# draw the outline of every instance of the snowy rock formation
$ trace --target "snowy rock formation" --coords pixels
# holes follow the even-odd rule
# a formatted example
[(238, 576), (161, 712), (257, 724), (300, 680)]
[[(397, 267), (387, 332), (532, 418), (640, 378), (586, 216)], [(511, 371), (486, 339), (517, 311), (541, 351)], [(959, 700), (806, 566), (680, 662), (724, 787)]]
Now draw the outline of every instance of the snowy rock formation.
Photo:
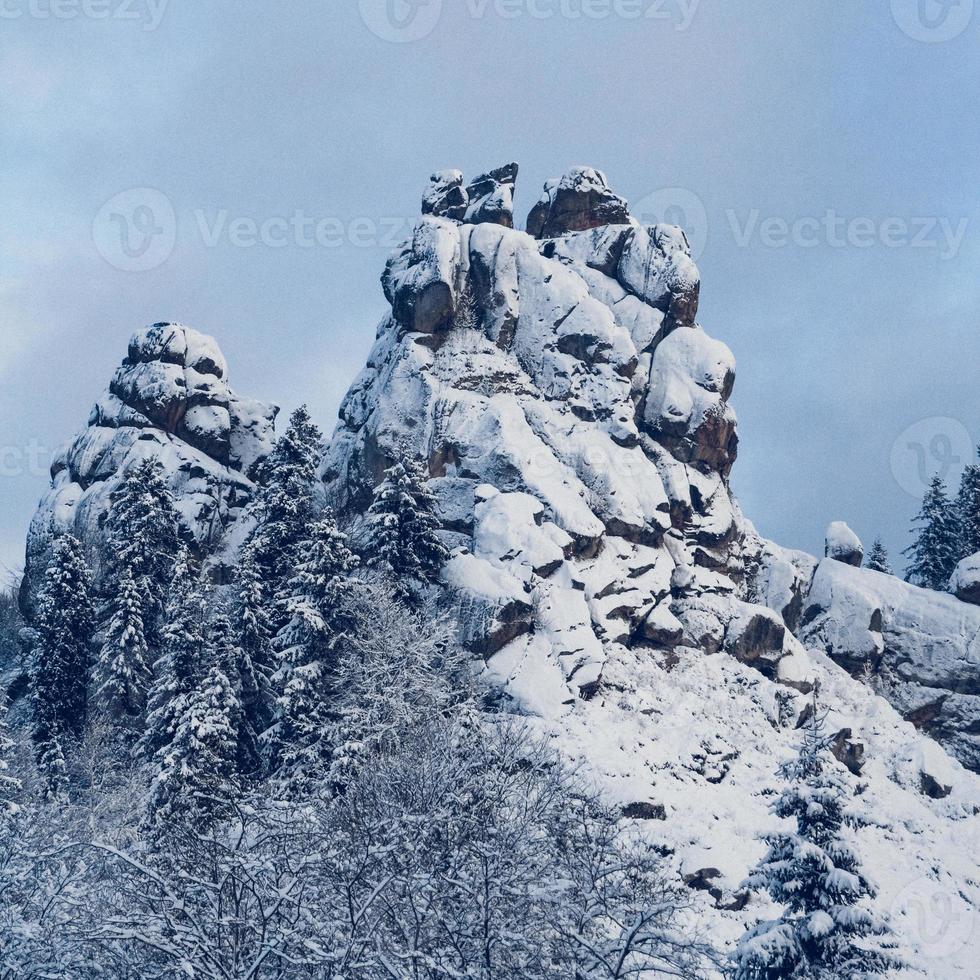
[(511, 675), (543, 659), (568, 683), (567, 697), (594, 690), (611, 650), (638, 647), (668, 650), (682, 642), (711, 651), (723, 649), (769, 674), (805, 684), (802, 650), (773, 611), (740, 599), (742, 530), (727, 478), (737, 452), (736, 421), (728, 402), (735, 379), (732, 353), (695, 323), (700, 277), (680, 228), (638, 225), (598, 172), (582, 168), (552, 183), (530, 219), (539, 239), (490, 219), (477, 224), (459, 171), (435, 174), (411, 239), (390, 260), (381, 281), (393, 311), (382, 323), (367, 367), (348, 393), (322, 472), (340, 512), (362, 510), (385, 468), (405, 452), (425, 463), (449, 543), (459, 551), (444, 573), (463, 609), (463, 632), (474, 651), (487, 655), (505, 649)]
[(980, 605), (980, 553), (976, 553), (961, 560), (957, 565), (950, 579), (949, 586), (949, 591), (962, 601), (976, 605)]
[(99, 561), (102, 528), (121, 474), (148, 456), (160, 459), (167, 483), (174, 494), (187, 540), (203, 552), (212, 550), (252, 496), (249, 469), (271, 449), (276, 408), (237, 396), (227, 384), (227, 363), (214, 339), (180, 324), (159, 323), (137, 332), (130, 341), (128, 352), (107, 389), (91, 411), (87, 427), (55, 457), (51, 470), (51, 487), (41, 501), (31, 525), (27, 545), (24, 603), (29, 608), (34, 588), (46, 564), (51, 538), (60, 529), (68, 529), (81, 539), (93, 561)]
[(844, 521), (835, 521), (830, 524), (827, 530), (825, 542), (825, 556), (855, 567), (861, 567), (864, 555), (864, 548), (859, 538)]
[[(958, 924), (976, 925), (980, 875), (972, 843), (980, 829), (980, 781), (918, 729), (924, 726), (967, 764), (975, 765), (964, 697), (949, 688), (975, 683), (980, 610), (903, 584), (887, 576), (780, 548), (760, 538), (740, 512), (727, 481), (739, 447), (731, 397), (736, 369), (731, 352), (696, 323), (700, 278), (681, 228), (639, 225), (599, 171), (579, 168), (547, 184), (524, 233), (472, 206), (472, 189), (457, 170), (435, 174), (411, 238), (391, 257), (381, 281), (392, 312), (381, 321), (368, 363), (347, 394), (321, 471), (331, 501), (345, 515), (362, 514), (385, 468), (406, 453), (423, 463), (452, 557), (443, 572), (467, 646), (486, 664), (484, 673), (660, 845), (700, 896), (714, 936), (726, 941), (768, 910), (739, 886), (763, 848), (759, 835), (774, 828), (767, 789), (780, 762), (792, 755), (815, 683), (830, 714), (835, 750), (868, 811), (883, 815), (861, 832), (861, 845), (882, 888), (879, 904), (906, 938), (913, 976), (970, 977), (971, 951), (959, 932), (937, 952), (916, 910), (938, 894)], [(867, 672), (855, 650), (867, 651), (885, 693), (911, 721), (853, 675)], [(942, 699), (941, 725), (913, 708)], [(861, 546), (852, 542), (836, 556), (852, 563)]]

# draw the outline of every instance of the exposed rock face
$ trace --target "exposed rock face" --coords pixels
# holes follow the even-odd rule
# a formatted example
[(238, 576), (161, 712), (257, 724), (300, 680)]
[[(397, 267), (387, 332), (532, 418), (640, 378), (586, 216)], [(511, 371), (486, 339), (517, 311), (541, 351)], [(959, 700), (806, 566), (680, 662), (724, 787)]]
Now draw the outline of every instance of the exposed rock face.
[(422, 214), (473, 224), (491, 223), (513, 228), (513, 196), (519, 167), (516, 163), (511, 163), (477, 177), (465, 187), (463, 173), (458, 170), (441, 170), (432, 175), (428, 187), (423, 195)]
[(342, 403), (341, 420), (322, 468), (331, 495), (340, 511), (362, 511), (386, 466), (406, 452), (427, 466), (448, 544), (458, 550), (444, 577), (458, 596), (466, 644), (516, 683), (522, 668), (543, 657), (570, 685), (570, 696), (594, 689), (609, 656), (632, 647), (669, 651), (681, 644), (726, 651), (774, 677), (802, 681), (806, 656), (771, 609), (741, 601), (743, 526), (726, 481), (737, 451), (736, 419), (728, 403), (734, 383), (734, 357), (695, 323), (700, 277), (680, 228), (638, 226), (598, 172), (580, 169), (553, 183), (536, 237), (487, 219), (487, 203), (516, 176), (516, 166), (479, 178), (463, 193), (469, 207), (462, 223), (453, 208), (463, 181), (457, 171), (438, 175), (410, 240), (391, 257), (382, 279), (392, 314), (381, 323), (369, 363)]
[(571, 170), (560, 178), (549, 180), (545, 185), (543, 195), (530, 213), (527, 222), (527, 233), (538, 239), (559, 237), (569, 232), (582, 231), (606, 225), (625, 224), (629, 222), (627, 202), (610, 190), (605, 174), (589, 167), (579, 167)]
[(46, 564), (52, 532), (68, 528), (81, 539), (94, 563), (98, 562), (104, 522), (110, 507), (110, 496), (123, 473), (146, 457), (157, 457), (162, 463), (165, 477), (176, 498), (186, 537), (202, 552), (211, 551), (251, 497), (253, 488), (248, 472), (271, 449), (276, 408), (238, 397), (227, 384), (227, 365), (214, 339), (179, 324), (156, 324), (134, 334), (127, 355), (90, 415), (88, 427), (55, 457), (51, 471), (51, 487), (40, 503), (29, 532), (23, 602), (30, 609), (34, 587)]
[(825, 556), (830, 558), (855, 567), (861, 567), (864, 555), (864, 548), (859, 538), (844, 521), (834, 521), (828, 527), (825, 540)]
[[(980, 771), (980, 609), (944, 594), (916, 587), (885, 574), (855, 567), (827, 557), (816, 566), (811, 582), (804, 586), (798, 636), (805, 646), (821, 649), (856, 676), (870, 675), (877, 690), (889, 699), (906, 718), (937, 739), (967, 767)], [(778, 609), (786, 600), (773, 588), (765, 599)], [(771, 581), (783, 573), (770, 571)]]
[(962, 601), (980, 606), (980, 552), (961, 560), (956, 567), (949, 582), (949, 591)]

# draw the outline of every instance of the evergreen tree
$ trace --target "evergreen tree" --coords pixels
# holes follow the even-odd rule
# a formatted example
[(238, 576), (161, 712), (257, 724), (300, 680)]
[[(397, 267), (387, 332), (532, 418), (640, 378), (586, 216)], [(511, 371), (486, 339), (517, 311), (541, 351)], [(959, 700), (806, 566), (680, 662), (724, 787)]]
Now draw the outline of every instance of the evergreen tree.
[(906, 573), (906, 581), (938, 591), (944, 591), (958, 559), (957, 532), (954, 512), (948, 497), (945, 484), (939, 476), (934, 476), (925, 494), (920, 512), (915, 519), (913, 531), (917, 536), (912, 545), (902, 552), (910, 558)]
[(161, 638), (161, 652), (154, 665), (152, 683), (149, 694), (146, 727), (138, 745), (138, 753), (148, 761), (172, 743), (180, 720), (204, 663), (206, 598), (196, 570), (185, 548), (176, 564), (166, 607), (165, 623)]
[(823, 714), (814, 701), (814, 710), (805, 727), (799, 757), (782, 770), (787, 783), (772, 808), (777, 816), (795, 821), (795, 831), (769, 835), (769, 850), (748, 880), (749, 887), (766, 889), (774, 901), (785, 906), (779, 920), (761, 922), (742, 937), (735, 952), (735, 980), (775, 980), (779, 978), (806, 978), (810, 980), (882, 976), (898, 964), (879, 939), (888, 929), (867, 907), (876, 889), (862, 873), (858, 854), (844, 834), (848, 788), (842, 769), (829, 750)]
[(118, 593), (111, 605), (112, 615), (94, 674), (95, 702), (103, 717), (114, 722), (139, 719), (144, 709), (150, 673), (143, 615), (144, 598), (130, 570), (127, 566), (123, 571)]
[(277, 638), (277, 646), (281, 650), (282, 664), (274, 679), (279, 694), (275, 723), (266, 735), (270, 756), (282, 779), (296, 787), (316, 780), (330, 763), (331, 749), (328, 733), (334, 720), (336, 667), (344, 641), (354, 628), (354, 618), (351, 612), (350, 594), (357, 586), (351, 575), (358, 562), (332, 517), (328, 515), (313, 525), (303, 550), (306, 556), (292, 581), (292, 595), (287, 603), (289, 622)]
[(880, 537), (876, 537), (869, 553), (865, 559), (864, 566), (869, 569), (887, 574), (893, 574), (890, 564), (887, 551)]
[(0, 688), (0, 842), (4, 838), (10, 822), (19, 810), (16, 800), (22, 789), (20, 781), (10, 773), (10, 762), (14, 744), (7, 720), (7, 702), (5, 693)]
[(171, 744), (159, 753), (159, 768), (151, 786), (148, 804), (149, 824), (163, 835), (175, 823), (184, 823), (203, 829), (227, 815), (239, 791), (236, 776), (236, 738), (240, 709), (231, 684), (221, 665), (213, 662), (188, 696)]
[(304, 405), (292, 414), (288, 428), (258, 470), (260, 490), (253, 509), (258, 521), (248, 543), (245, 558), (253, 564), (259, 578), (264, 583), (266, 612), (276, 633), (284, 624), (284, 604), (288, 594), (288, 584), (300, 556), (300, 544), (316, 515), (314, 492), (316, 470), (321, 450), (322, 434), (312, 422)]
[[(229, 683), (236, 707), (229, 720), (234, 729), (234, 745), (235, 769), (239, 774), (253, 776), (261, 771), (261, 757), (258, 734), (253, 728), (244, 710), (243, 693), (245, 686), (244, 675), (251, 671), (251, 666), (238, 642), (227, 613), (219, 612), (209, 624), (209, 635), (206, 655), (208, 662), (217, 664)], [(249, 686), (254, 686), (254, 678), (249, 677)]]
[(955, 518), (958, 526), (957, 535), (957, 561), (963, 558), (980, 552), (980, 464), (970, 464), (964, 469), (955, 503)]
[(91, 577), (79, 541), (71, 534), (64, 534), (55, 541), (52, 557), (39, 591), (29, 667), (35, 744), (45, 746), (52, 739), (78, 739), (82, 735), (86, 720), (88, 675), (94, 628), (94, 612), (91, 591)]
[[(275, 707), (275, 695), (272, 680), (275, 670), (275, 654), (273, 647), (272, 617), (270, 613), (266, 590), (256, 563), (250, 554), (246, 553), (238, 570), (236, 601), (233, 606), (233, 621), (236, 625), (235, 636), (239, 659), (240, 694), (245, 728), (242, 739), (258, 748), (259, 736), (272, 724)], [(262, 762), (257, 752), (252, 764), (257, 768)]]
[(411, 583), (435, 582), (442, 567), (450, 555), (437, 534), (440, 525), (434, 513), (435, 506), (422, 472), (410, 459), (387, 469), (383, 482), (376, 487), (369, 513), (369, 539), (368, 546), (369, 564), (382, 570), (391, 577), (402, 598), (412, 598)]
[(107, 524), (108, 555), (106, 564), (109, 572), (105, 582), (105, 591), (112, 597), (118, 595), (124, 575), (128, 573), (136, 583), (136, 591), (140, 598), (140, 614), (147, 643), (154, 652), (159, 648), (159, 632), (166, 599), (176, 560), (181, 549), (179, 520), (172, 495), (164, 481), (162, 466), (157, 459), (146, 459), (129, 470), (111, 496), (112, 505)]

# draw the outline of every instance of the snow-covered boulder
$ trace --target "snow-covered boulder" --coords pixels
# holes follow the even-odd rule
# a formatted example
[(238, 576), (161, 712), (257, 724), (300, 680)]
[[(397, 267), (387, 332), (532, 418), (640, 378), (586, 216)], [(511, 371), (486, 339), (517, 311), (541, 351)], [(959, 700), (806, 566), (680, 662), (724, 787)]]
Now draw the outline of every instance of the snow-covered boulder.
[(120, 477), (143, 459), (153, 457), (161, 462), (165, 479), (174, 495), (186, 538), (204, 554), (214, 549), (252, 495), (251, 468), (271, 450), (277, 408), (238, 397), (227, 384), (227, 363), (214, 339), (180, 324), (158, 323), (136, 333), (108, 388), (92, 409), (87, 427), (55, 457), (51, 470), (51, 486), (39, 504), (28, 535), (23, 603), (29, 610), (35, 587), (47, 561), (52, 535), (65, 528), (79, 537), (96, 568), (101, 555), (102, 528)]
[(864, 548), (859, 538), (844, 521), (834, 521), (828, 527), (825, 539), (825, 556), (840, 562), (857, 567), (861, 566), (864, 555)]
[(628, 203), (610, 190), (605, 173), (588, 167), (576, 167), (559, 178), (550, 179), (545, 185), (543, 194), (530, 213), (527, 220), (527, 233), (538, 239), (556, 238), (568, 232), (580, 231), (607, 225), (617, 225), (629, 223)]
[(852, 567), (826, 558), (818, 566), (804, 604), (800, 637), (806, 645), (821, 648), (856, 676), (869, 676), (903, 715), (944, 744), (964, 765), (980, 770), (980, 608), (959, 601), (952, 596), (916, 587), (887, 574)]
[(976, 605), (980, 605), (980, 553), (976, 553), (961, 560), (957, 565), (949, 581), (949, 591), (962, 601)]

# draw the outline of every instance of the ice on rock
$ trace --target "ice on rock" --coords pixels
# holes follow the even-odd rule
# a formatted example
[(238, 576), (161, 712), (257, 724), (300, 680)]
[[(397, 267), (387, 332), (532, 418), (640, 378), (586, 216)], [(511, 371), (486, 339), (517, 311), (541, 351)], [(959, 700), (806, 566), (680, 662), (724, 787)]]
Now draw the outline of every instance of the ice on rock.
[(825, 556), (856, 567), (860, 567), (863, 560), (864, 550), (862, 543), (858, 537), (844, 521), (834, 521), (828, 526), (825, 542)]

